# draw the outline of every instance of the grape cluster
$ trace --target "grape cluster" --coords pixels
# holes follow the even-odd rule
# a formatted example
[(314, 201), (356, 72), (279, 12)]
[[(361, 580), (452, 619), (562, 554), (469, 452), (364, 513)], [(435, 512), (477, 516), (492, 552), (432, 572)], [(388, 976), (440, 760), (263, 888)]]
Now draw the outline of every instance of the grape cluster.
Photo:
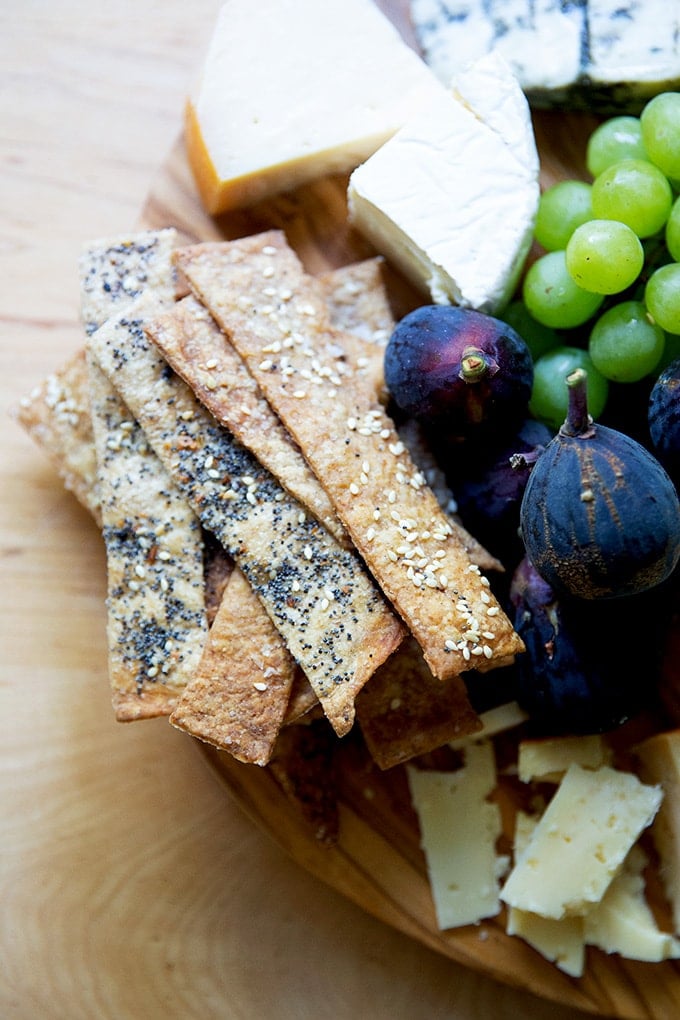
[(535, 379), (530, 408), (534, 415), (557, 429), (564, 419), (567, 402), (565, 375), (578, 366), (588, 370), (589, 402), (595, 418), (607, 405), (612, 385), (652, 380), (680, 354), (680, 101), (680, 93), (667, 92), (650, 99), (639, 116), (615, 116), (601, 123), (588, 139), (585, 164), (592, 180), (565, 180), (542, 192), (533, 236), (543, 253), (527, 268), (520, 298), (508, 307), (502, 316), (525, 338), (535, 358)]

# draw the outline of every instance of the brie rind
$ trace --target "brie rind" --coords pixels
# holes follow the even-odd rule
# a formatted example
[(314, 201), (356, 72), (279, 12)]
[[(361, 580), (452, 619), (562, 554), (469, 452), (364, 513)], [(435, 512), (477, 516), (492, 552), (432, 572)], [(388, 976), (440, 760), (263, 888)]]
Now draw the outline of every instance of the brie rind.
[[(500, 310), (512, 296), (530, 246), (539, 196), (538, 161), (526, 101), (511, 73), (499, 58), (486, 61), (481, 70), (469, 69), (469, 92), (463, 74), (450, 92), (443, 89), (421, 112), (352, 174), (347, 195), (351, 221), (415, 286), (427, 293), (436, 304), (453, 303), (491, 313)], [(491, 92), (485, 82), (496, 82)]]

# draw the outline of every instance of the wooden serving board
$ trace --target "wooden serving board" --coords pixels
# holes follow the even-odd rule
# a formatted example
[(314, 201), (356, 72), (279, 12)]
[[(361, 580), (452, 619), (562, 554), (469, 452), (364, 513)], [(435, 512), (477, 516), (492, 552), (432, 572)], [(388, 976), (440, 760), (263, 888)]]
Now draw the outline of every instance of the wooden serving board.
[[(680, 964), (669, 963), (650, 965), (631, 962), (590, 949), (584, 978), (571, 980), (522, 941), (504, 934), (504, 914), (481, 925), (443, 932), (437, 928), (416, 821), (407, 796), (404, 772), (400, 767), (381, 774), (350, 738), (340, 751), (341, 791), (340, 836), (336, 846), (329, 848), (319, 843), (267, 769), (242, 765), (227, 754), (197, 743), (216, 776), (243, 808), (301, 866), (381, 920), (440, 953), (496, 979), (554, 1001), (598, 1015), (636, 1020), (666, 1020), (680, 1011)], [(308, 271), (316, 273), (376, 254), (370, 246), (347, 225), (346, 177), (326, 179), (244, 211), (213, 219), (201, 207), (180, 138), (160, 170), (143, 209), (141, 225), (153, 228), (176, 226), (190, 240), (231, 239), (274, 227), (283, 229)], [(584, 177), (585, 140), (597, 121), (585, 114), (542, 112), (535, 115), (535, 130), (542, 162), (542, 182), (544, 186), (566, 177)], [(388, 276), (395, 313), (399, 316), (420, 300), (395, 273)], [(397, 18), (400, 4), (382, 4)]]

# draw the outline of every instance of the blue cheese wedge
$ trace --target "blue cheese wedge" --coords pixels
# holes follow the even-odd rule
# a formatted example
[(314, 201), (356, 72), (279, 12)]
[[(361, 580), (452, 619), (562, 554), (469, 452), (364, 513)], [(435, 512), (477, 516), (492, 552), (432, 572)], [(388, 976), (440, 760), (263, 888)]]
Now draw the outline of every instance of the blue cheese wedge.
[(496, 771), (493, 747), (490, 741), (482, 741), (466, 747), (464, 767), (455, 772), (421, 771), (413, 767), (407, 768), (411, 797), (419, 818), (422, 846), (425, 853), (438, 926), (442, 930), (475, 923), (500, 913), (499, 880), (507, 866), (507, 859), (497, 853), (496, 844), (501, 832), (501, 817), (498, 805), (487, 800), (496, 786)]
[(654, 0), (644, 3), (622, 3), (617, 0), (588, 0), (568, 4), (547, 0), (537, 4), (529, 0), (515, 0), (511, 3), (490, 0), (411, 0), (411, 10), (416, 36), (426, 60), (443, 83), (447, 85), (465, 62), (493, 52), (506, 58), (533, 106), (565, 105), (599, 110), (636, 109), (650, 96), (666, 89), (676, 89), (680, 83), (680, 9), (677, 4)]
[(507, 905), (545, 917), (558, 919), (568, 915), (583, 914), (593, 905), (599, 902), (621, 867), (626, 856), (642, 832), (652, 821), (662, 801), (661, 787), (643, 784), (634, 774), (615, 770), (607, 766), (593, 771), (572, 763), (530, 839), (511, 871), (500, 895)]
[(466, 69), (450, 90), (442, 89), (416, 117), (351, 174), (348, 191), (349, 216), (355, 227), (434, 303), (457, 304), (494, 314), (511, 298), (530, 246), (539, 196), (538, 160), (528, 106), (517, 82), (504, 61), (494, 56)]

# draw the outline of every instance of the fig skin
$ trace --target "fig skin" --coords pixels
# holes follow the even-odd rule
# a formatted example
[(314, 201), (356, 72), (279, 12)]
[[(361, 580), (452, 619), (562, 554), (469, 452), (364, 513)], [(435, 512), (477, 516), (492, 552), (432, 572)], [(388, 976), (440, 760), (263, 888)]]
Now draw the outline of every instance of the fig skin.
[(438, 460), (444, 469), (464, 524), (475, 537), (506, 564), (518, 562), (524, 552), (519, 533), (519, 516), (522, 497), (533, 465), (553, 437), (553, 432), (535, 419), (528, 418), (522, 422), (514, 434), (505, 436), (496, 444), (474, 442), (459, 444), (456, 449), (446, 448), (437, 451)]
[(677, 485), (680, 478), (680, 359), (674, 361), (663, 370), (654, 384), (650, 393), (648, 409), (648, 421), (651, 443), (655, 454)]
[(443, 429), (451, 436), (463, 436), (500, 423), (505, 427), (525, 416), (533, 382), (533, 363), (528, 346), (511, 326), (487, 314), (456, 306), (440, 305), (424, 305), (407, 314), (395, 327), (385, 350), (384, 368), (386, 386), (394, 402), (402, 412), (421, 421), (429, 428)]
[(674, 484), (657, 459), (642, 445), (620, 432), (592, 422), (587, 413), (584, 371), (579, 369), (569, 376), (570, 400), (567, 420), (534, 465), (524, 493), (520, 513), (521, 532), (527, 554), (538, 572), (556, 591), (589, 600), (618, 597), (642, 592), (663, 582), (672, 574), (680, 557), (680, 504)]
[[(515, 571), (509, 588), (514, 627), (525, 642), (526, 651), (516, 659), (516, 699), (529, 715), (533, 733), (540, 736), (605, 732), (617, 728), (651, 706), (657, 698), (655, 677), (659, 674), (661, 635), (669, 620), (661, 596), (662, 589), (621, 600), (592, 603), (556, 593), (525, 556)], [(625, 640), (616, 640), (616, 635), (625, 634)]]

